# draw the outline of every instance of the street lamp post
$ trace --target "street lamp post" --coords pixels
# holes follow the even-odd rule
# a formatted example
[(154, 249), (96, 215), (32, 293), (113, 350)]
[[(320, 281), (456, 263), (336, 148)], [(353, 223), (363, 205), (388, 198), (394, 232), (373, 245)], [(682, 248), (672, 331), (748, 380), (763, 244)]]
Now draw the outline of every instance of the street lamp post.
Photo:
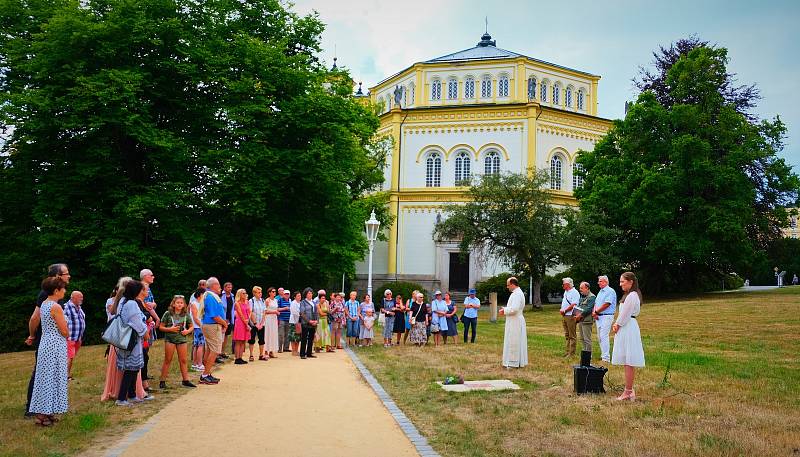
[(372, 277), (373, 255), (374, 243), (377, 237), (380, 222), (376, 219), (374, 211), (372, 209), (369, 221), (365, 221), (367, 240), (368, 238), (369, 244), (368, 278), (367, 292), (372, 298)]

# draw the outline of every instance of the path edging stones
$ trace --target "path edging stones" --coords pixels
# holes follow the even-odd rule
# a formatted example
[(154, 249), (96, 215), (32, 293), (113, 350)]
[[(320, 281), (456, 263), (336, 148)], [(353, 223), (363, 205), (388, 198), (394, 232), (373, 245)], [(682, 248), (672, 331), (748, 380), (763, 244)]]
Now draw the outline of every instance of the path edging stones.
[(420, 456), (425, 457), (442, 457), (430, 445), (425, 437), (421, 435), (413, 424), (397, 405), (368, 369), (361, 361), (359, 357), (346, 345), (345, 350), (351, 360), (367, 383), (372, 389), (400, 427), (408, 439), (412, 442)]

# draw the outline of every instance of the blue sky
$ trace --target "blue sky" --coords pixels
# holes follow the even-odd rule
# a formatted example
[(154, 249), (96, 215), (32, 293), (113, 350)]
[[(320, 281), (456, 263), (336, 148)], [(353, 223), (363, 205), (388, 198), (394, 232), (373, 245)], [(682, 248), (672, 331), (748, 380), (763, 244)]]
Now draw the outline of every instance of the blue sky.
[(754, 112), (762, 118), (781, 117), (788, 127), (786, 146), (781, 155), (800, 173), (800, 91), (797, 86), (800, 72), (800, 1), (754, 1), (680, 0), (653, 2), (627, 0), (552, 2), (513, 0), (498, 2), (467, 0), (458, 1), (428, 0), (369, 0), (353, 1), (331, 0), (295, 0), (295, 12), (304, 13), (316, 10), (327, 27), (323, 35), (323, 60), (330, 65), (335, 54), (340, 65), (348, 68), (355, 79), (368, 87), (413, 63), (474, 46), (484, 31), (484, 18), (488, 16), (489, 32), (501, 48), (602, 76), (599, 88), (599, 116), (613, 118), (623, 117), (625, 101), (635, 99), (635, 92), (631, 80), (637, 73), (640, 65), (648, 65), (652, 59), (651, 53), (660, 46), (693, 34), (729, 49), (729, 71), (736, 73), (740, 84), (757, 83), (763, 98)]

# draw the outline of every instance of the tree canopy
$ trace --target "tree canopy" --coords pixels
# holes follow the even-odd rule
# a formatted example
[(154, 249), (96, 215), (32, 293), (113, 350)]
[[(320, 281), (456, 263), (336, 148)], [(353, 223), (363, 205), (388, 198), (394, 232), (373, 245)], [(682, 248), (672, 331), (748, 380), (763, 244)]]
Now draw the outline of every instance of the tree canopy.
[(745, 112), (756, 100), (752, 86), (735, 87), (726, 68), (728, 61), (727, 50), (698, 42), (692, 44), (683, 43), (663, 51), (654, 73), (645, 72), (640, 85), (644, 90), (622, 120), (615, 121), (610, 133), (591, 151), (582, 152), (578, 160), (585, 168), (585, 184), (575, 192), (582, 212), (593, 220), (617, 230), (619, 235), (613, 242), (625, 267), (641, 271), (650, 291), (704, 288), (703, 283), (728, 273), (744, 270), (757, 259), (770, 241), (780, 236), (780, 227), (789, 222), (783, 207), (797, 199), (799, 179), (777, 154), (782, 149), (785, 126), (779, 119), (756, 121)]
[[(316, 15), (298, 16), (277, 0), (232, 1), (152, 0), (42, 1), (0, 0), (0, 19), (4, 33), (0, 37), (0, 117), (6, 128), (0, 167), (0, 237), (10, 241), (0, 258), (0, 277), (7, 295), (0, 306), (18, 316), (27, 315), (46, 266), (56, 261), (69, 263), (75, 287), (87, 292), (87, 301), (105, 295), (119, 276), (147, 267), (157, 272), (156, 296), (190, 288), (198, 278), (212, 274), (234, 281), (255, 278), (294, 287), (351, 272), (367, 248), (362, 225), (372, 208), (385, 225), (384, 196), (378, 193), (386, 151), (374, 142), (378, 123), (374, 109), (352, 99), (352, 81), (345, 71), (327, 71), (316, 57), (323, 25)], [(25, 328), (21, 319), (5, 319), (14, 328), (0, 328), (5, 347), (15, 346)]]
[(559, 264), (562, 233), (562, 221), (561, 210), (553, 206), (551, 196), (546, 188), (550, 181), (549, 172), (542, 170), (532, 170), (527, 174), (508, 173), (495, 175), (486, 175), (472, 181), (467, 193), (468, 201), (463, 204), (452, 204), (445, 206), (446, 216), (435, 228), (434, 236), (437, 241), (459, 240), (462, 252), (469, 252), (472, 248), (486, 259), (493, 258), (502, 262), (514, 272), (533, 277), (533, 305), (541, 305), (540, 288), (545, 272)]

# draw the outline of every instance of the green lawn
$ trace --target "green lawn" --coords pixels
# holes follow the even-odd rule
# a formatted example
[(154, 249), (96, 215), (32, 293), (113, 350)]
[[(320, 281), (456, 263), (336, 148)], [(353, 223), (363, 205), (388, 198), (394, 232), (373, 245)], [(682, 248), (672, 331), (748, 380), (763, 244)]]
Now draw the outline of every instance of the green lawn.
[[(503, 323), (489, 324), (487, 311), (480, 315), (478, 344), (420, 348), (404, 347), (385, 349), (381, 346), (358, 349), (360, 357), (437, 451), (446, 456), (615, 455), (800, 455), (800, 348), (800, 287), (765, 292), (712, 294), (691, 298), (645, 302), (639, 319), (648, 367), (637, 372), (636, 404), (614, 402), (623, 381), (621, 367), (612, 367), (607, 376), (607, 394), (577, 396), (573, 393), (571, 365), (578, 359), (563, 359), (564, 341), (557, 306), (546, 306), (544, 311), (527, 312), (530, 364), (526, 369), (509, 371), (501, 367)], [(432, 383), (449, 374), (462, 374), (466, 380), (509, 378), (521, 386), (522, 391), (498, 393), (478, 392), (457, 394), (444, 392)], [(595, 336), (595, 357), (599, 354)]]
[[(106, 362), (104, 358), (105, 345), (82, 347), (77, 357), (73, 369), (74, 380), (70, 382), (70, 412), (64, 415), (61, 421), (52, 427), (44, 428), (35, 426), (33, 420), (23, 418), (27, 386), (34, 360), (33, 352), (23, 352), (0, 354), (0, 424), (0, 456), (46, 456), (50, 457), (76, 455), (89, 449), (112, 445), (135, 426), (155, 414), (164, 404), (189, 390), (180, 386), (180, 375), (177, 369), (177, 358), (173, 359), (172, 371), (170, 377), (172, 389), (168, 391), (154, 390), (155, 401), (143, 403), (132, 408), (116, 408), (113, 401), (99, 402), (105, 380)], [(163, 358), (163, 343), (161, 339), (150, 353), (150, 375), (158, 378)], [(151, 381), (151, 387), (157, 387), (158, 383)]]

